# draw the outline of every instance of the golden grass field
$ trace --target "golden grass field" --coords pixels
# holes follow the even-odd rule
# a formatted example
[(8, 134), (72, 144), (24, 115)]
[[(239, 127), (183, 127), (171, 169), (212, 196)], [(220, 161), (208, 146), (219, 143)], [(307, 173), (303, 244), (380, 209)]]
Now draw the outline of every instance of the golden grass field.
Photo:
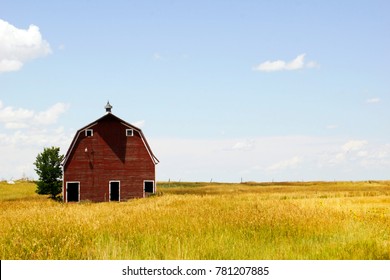
[(0, 259), (188, 259), (336, 259), (390, 259), (390, 181), (369, 182), (329, 182), (225, 184), (219, 183), (158, 183), (158, 196), (117, 203), (91, 203), (87, 202), (68, 204), (54, 201), (34, 193), (36, 187), (34, 183), (18, 182), (14, 185), (0, 182)]

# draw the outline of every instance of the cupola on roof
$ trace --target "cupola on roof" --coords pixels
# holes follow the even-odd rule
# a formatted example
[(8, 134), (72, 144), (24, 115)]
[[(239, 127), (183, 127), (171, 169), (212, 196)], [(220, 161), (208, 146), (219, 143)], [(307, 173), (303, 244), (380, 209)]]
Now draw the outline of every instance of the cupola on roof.
[(107, 103), (105, 107), (106, 111), (106, 113), (111, 113), (111, 110), (113, 107), (109, 102), (108, 100)]

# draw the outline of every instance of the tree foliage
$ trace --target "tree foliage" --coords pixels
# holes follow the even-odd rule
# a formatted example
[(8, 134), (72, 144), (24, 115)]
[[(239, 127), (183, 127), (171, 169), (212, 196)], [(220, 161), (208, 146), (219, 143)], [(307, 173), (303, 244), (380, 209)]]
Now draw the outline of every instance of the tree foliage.
[(62, 172), (61, 163), (64, 158), (64, 155), (60, 155), (60, 148), (56, 147), (52, 147), (50, 148), (44, 148), (43, 152), (38, 154), (34, 163), (36, 167), (35, 170), (39, 177), (37, 184), (37, 188), (36, 192), (39, 194), (49, 194), (54, 200), (57, 195), (61, 193), (62, 183)]

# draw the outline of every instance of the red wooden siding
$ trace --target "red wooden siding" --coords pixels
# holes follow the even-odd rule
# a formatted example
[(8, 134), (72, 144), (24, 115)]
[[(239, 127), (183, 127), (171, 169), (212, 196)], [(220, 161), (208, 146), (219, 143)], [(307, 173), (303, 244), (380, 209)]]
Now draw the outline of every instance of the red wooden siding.
[[(120, 181), (120, 199), (121, 201), (144, 196), (144, 180), (151, 180), (155, 181), (155, 165), (158, 161), (152, 153), (141, 131), (118, 118), (110, 113), (86, 127), (78, 131), (66, 156), (64, 164), (64, 185), (63, 194), (65, 202), (66, 200), (66, 182), (80, 182), (80, 200), (103, 201), (109, 201), (109, 181)], [(93, 136), (85, 136), (85, 129), (93, 129)], [(133, 136), (126, 136), (126, 129), (133, 129)]]

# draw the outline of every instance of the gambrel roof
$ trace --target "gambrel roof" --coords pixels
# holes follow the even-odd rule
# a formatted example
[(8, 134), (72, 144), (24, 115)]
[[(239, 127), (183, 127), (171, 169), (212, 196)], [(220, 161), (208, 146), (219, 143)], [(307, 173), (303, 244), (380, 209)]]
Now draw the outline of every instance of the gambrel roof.
[(96, 125), (100, 122), (108, 118), (112, 118), (118, 122), (119, 122), (130, 129), (132, 129), (137, 132), (140, 136), (151, 159), (154, 164), (158, 164), (160, 162), (157, 158), (153, 153), (141, 129), (121, 119), (110, 112), (107, 112), (105, 115), (91, 123), (81, 128), (77, 131), (75, 136), (72, 141), (70, 146), (66, 154), (62, 163), (63, 166), (65, 166), (67, 161), (72, 153), (73, 150), (81, 133), (83, 133), (86, 129), (90, 129)]

